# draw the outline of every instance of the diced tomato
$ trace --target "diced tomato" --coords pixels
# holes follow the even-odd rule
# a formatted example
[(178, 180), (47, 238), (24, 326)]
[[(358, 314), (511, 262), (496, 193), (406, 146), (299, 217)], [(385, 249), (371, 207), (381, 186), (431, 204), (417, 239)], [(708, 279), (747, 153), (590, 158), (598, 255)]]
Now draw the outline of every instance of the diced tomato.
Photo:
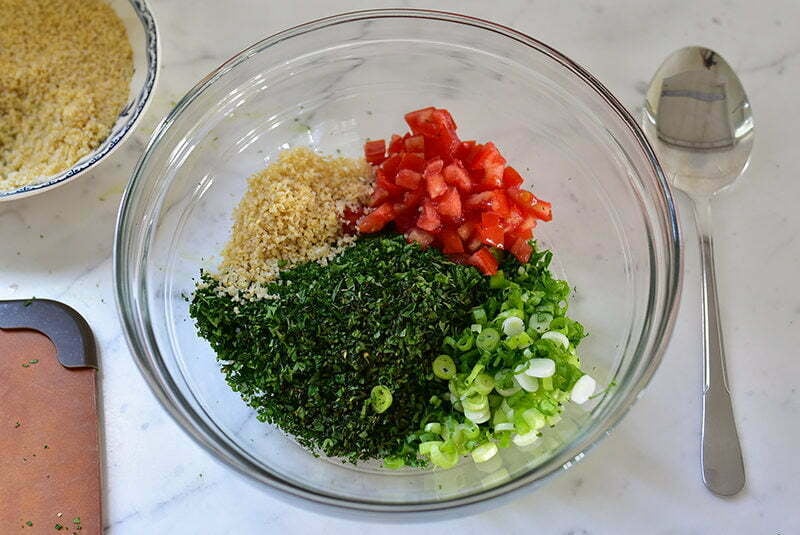
[(368, 204), (371, 207), (375, 207), (387, 200), (390, 196), (388, 191), (384, 188), (379, 185), (375, 185)]
[(392, 220), (393, 216), (393, 209), (390, 203), (384, 203), (368, 214), (361, 219), (358, 225), (358, 230), (363, 233), (372, 233), (381, 230), (386, 224)]
[(459, 146), (455, 153), (455, 157), (463, 161), (469, 156), (473, 148), (476, 144), (476, 141), (472, 140), (462, 141)]
[(436, 108), (432, 114), (435, 121), (446, 129), (454, 131), (457, 129), (457, 125), (448, 110), (439, 108)]
[(393, 180), (398, 170), (399, 170), (402, 159), (401, 153), (397, 153), (399, 154), (394, 154), (388, 158), (381, 164), (380, 169), (390, 180)]
[(420, 204), (424, 198), (426, 193), (424, 188), (420, 182), (420, 187), (414, 190), (404, 193), (403, 196), (402, 203), (410, 209), (416, 211)]
[(428, 162), (424, 171), (424, 176), (428, 177), (428, 175), (441, 173), (443, 168), (444, 164), (441, 158), (436, 158), (428, 161)]
[(529, 208), (535, 199), (534, 195), (529, 191), (516, 188), (509, 188), (506, 193), (511, 199), (515, 203), (519, 206), (523, 208)]
[(424, 137), (421, 135), (417, 135), (406, 138), (404, 141), (405, 151), (413, 153), (424, 153), (425, 149)]
[(430, 121), (436, 107), (428, 107), (422, 109), (413, 111), (408, 113), (404, 116), (406, 122), (414, 134), (425, 134), (426, 132), (430, 135), (435, 134), (435, 130), (431, 130), (432, 127)]
[(377, 140), (367, 141), (364, 146), (365, 160), (372, 165), (379, 164), (385, 159), (386, 145), (385, 140), (381, 139)]
[(511, 247), (510, 252), (523, 264), (528, 262), (532, 253), (532, 248), (528, 241), (518, 238)]
[(502, 220), (501, 225), (506, 233), (516, 229), (523, 220), (523, 217), (518, 207), (513, 205), (510, 207), (509, 214)]
[(408, 152), (403, 154), (400, 164), (400, 168), (410, 169), (417, 172), (423, 172), (426, 166), (426, 161), (423, 153), (412, 153)]
[(402, 151), (404, 147), (404, 137), (394, 134), (393, 134), (390, 141), (388, 148), (388, 154), (393, 155), (398, 153)]
[(472, 210), (476, 210), (489, 207), (493, 196), (491, 191), (485, 191), (468, 196), (465, 200), (465, 204), (467, 208)]
[(478, 250), (468, 258), (468, 263), (476, 267), (485, 275), (493, 275), (497, 273), (498, 265), (498, 261), (487, 248), (483, 247)]
[(452, 158), (460, 143), (459, 139), (455, 132), (450, 130), (441, 130), (438, 134), (432, 136), (426, 144), (426, 156), (431, 157), (438, 156), (447, 158), (448, 160)]
[(350, 207), (349, 205), (344, 208), (341, 215), (342, 231), (345, 235), (351, 235), (355, 233), (357, 229), (358, 220), (363, 216), (364, 210), (363, 206)]
[(473, 232), (475, 226), (473, 222), (469, 221), (466, 221), (457, 227), (457, 232), (462, 241), (469, 239)]
[(474, 157), (470, 164), (470, 169), (485, 169), (488, 167), (500, 165), (504, 166), (506, 162), (493, 142), (489, 142), (482, 146), (480, 150)]
[(397, 185), (409, 190), (413, 190), (417, 189), (422, 179), (422, 175), (418, 172), (408, 169), (402, 169), (398, 171), (395, 181)]
[(470, 178), (466, 170), (459, 164), (461, 162), (455, 162), (445, 167), (443, 173), (445, 182), (450, 185), (456, 186), (461, 192), (468, 192), (471, 190), (472, 186)]
[(476, 236), (476, 237), (472, 238), (468, 241), (465, 242), (466, 248), (469, 252), (474, 252), (483, 247), (483, 243), (480, 238)]
[(422, 229), (431, 232), (436, 232), (441, 226), (441, 220), (433, 204), (430, 200), (426, 199), (423, 203), (422, 208), (422, 212), (417, 221), (417, 226)]
[(524, 214), (521, 222), (517, 226), (516, 231), (531, 231), (536, 225), (536, 219), (534, 215), (530, 214)]
[(460, 141), (453, 118), (447, 110), (429, 107), (407, 113), (405, 117), (411, 132), (392, 136), (387, 148), (385, 142), (378, 140), (367, 142), (364, 147), (365, 158), (375, 166), (376, 181), (369, 203), (373, 210), (361, 217), (356, 213), (345, 212), (342, 216), (343, 230), (352, 229), (354, 222), (360, 232), (376, 232), (392, 221), (394, 230), (404, 234), (409, 241), (439, 248), (454, 261), (473, 265), (486, 274), (496, 273), (498, 265), (495, 249), (505, 249), (522, 261), (527, 263), (532, 253), (530, 242), (537, 221), (552, 219), (551, 204), (536, 198), (530, 191), (521, 189), (525, 179), (512, 167), (506, 166), (506, 161), (494, 143), (479, 144), (474, 141)]
[(408, 210), (401, 213), (395, 213), (394, 220), (394, 224), (395, 230), (399, 233), (405, 233), (415, 227), (418, 216), (417, 206), (412, 210)]
[(442, 230), (439, 236), (442, 246), (442, 252), (446, 254), (463, 253), (464, 251), (464, 246), (462, 241), (457, 232), (450, 230)]
[(447, 186), (441, 173), (426, 174), (426, 183), (428, 194), (431, 199), (435, 199), (444, 194), (447, 190)]
[(520, 174), (511, 166), (506, 166), (503, 175), (503, 185), (507, 188), (511, 188), (518, 187), (523, 184), (524, 180)]
[(433, 235), (419, 228), (414, 227), (405, 233), (406, 240), (410, 243), (411, 242), (415, 242), (419, 244), (424, 249), (431, 245), (435, 239)]
[(485, 212), (481, 214), (481, 223), (477, 232), (477, 236), (481, 242), (487, 245), (504, 248), (504, 232), (500, 224), (501, 219), (499, 215), (492, 212)]
[(492, 211), (498, 214), (499, 216), (504, 218), (510, 216), (510, 204), (507, 196), (504, 191), (500, 190), (494, 190), (492, 195), (491, 206)]
[(551, 203), (538, 199), (530, 208), (531, 213), (539, 219), (544, 221), (548, 221), (552, 220), (552, 212)]
[(524, 230), (520, 230), (519, 228), (512, 231), (506, 233), (505, 238), (505, 244), (507, 249), (510, 249), (511, 247), (517, 239), (521, 239), (525, 241), (529, 241), (532, 237), (532, 232), (530, 229)]
[(473, 163), (477, 157), (483, 150), (484, 145), (475, 143), (471, 146), (466, 154), (461, 159), (468, 169), (473, 169)]
[(396, 196), (400, 194), (404, 191), (401, 187), (397, 186), (394, 182), (392, 178), (388, 178), (381, 168), (376, 173), (376, 186), (385, 189), (389, 194), (389, 196)]
[(462, 208), (460, 195), (455, 187), (450, 187), (439, 199), (437, 203), (437, 207), (439, 214), (446, 216), (454, 220), (458, 219), (462, 217)]

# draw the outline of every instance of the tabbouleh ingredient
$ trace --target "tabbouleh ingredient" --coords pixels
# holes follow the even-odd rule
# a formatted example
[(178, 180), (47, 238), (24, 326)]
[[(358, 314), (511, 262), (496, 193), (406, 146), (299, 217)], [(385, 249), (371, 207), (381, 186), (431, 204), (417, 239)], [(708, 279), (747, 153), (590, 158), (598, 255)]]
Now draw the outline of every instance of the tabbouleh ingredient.
[(0, 191), (19, 188), (63, 171), (94, 149), (105, 139), (127, 100), (133, 69), (131, 48), (123, 23), (110, 6), (101, 0), (0, 0)]
[[(453, 263), (435, 249), (422, 250), (399, 235), (364, 237), (332, 259), (326, 267), (312, 261), (281, 272), (280, 279), (265, 287), (274, 298), (238, 302), (215, 290), (219, 282), (206, 274), (189, 307), (200, 333), (216, 351), (229, 385), (257, 410), (260, 420), (278, 425), (312, 451), (351, 460), (382, 458), (401, 449), (406, 436), (416, 430), (428, 411), (432, 397), (443, 393), (442, 383), (435, 381), (430, 365), (431, 356), (439, 353), (443, 339), (456, 335), (465, 324), (470, 324), (470, 308), (485, 301), (490, 290), (486, 279), (474, 268)], [(371, 406), (371, 393), (380, 384), (392, 395), (391, 404), (380, 414)], [(382, 409), (386, 400), (384, 393), (378, 392)]]
[(363, 160), (322, 156), (305, 147), (284, 150), (275, 162), (249, 178), (248, 188), (235, 212), (231, 238), (224, 250), (218, 278), (223, 289), (242, 292), (251, 296), (258, 291), (258, 287), (275, 279), (280, 271), (279, 262), (289, 266), (308, 261), (326, 261), (354, 239), (343, 235), (339, 216), (347, 206), (360, 204), (366, 199), (371, 188), (372, 171)]

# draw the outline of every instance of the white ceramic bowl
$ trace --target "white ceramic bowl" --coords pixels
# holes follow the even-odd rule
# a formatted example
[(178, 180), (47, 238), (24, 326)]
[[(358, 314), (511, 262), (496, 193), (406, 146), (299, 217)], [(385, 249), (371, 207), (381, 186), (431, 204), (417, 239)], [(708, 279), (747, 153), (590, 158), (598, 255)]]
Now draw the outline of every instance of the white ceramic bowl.
[(89, 171), (101, 160), (107, 157), (128, 137), (143, 114), (152, 97), (160, 65), (160, 41), (154, 17), (145, 0), (106, 0), (120, 17), (125, 27), (132, 47), (134, 72), (131, 82), (128, 100), (107, 137), (96, 149), (84, 156), (69, 168), (35, 183), (11, 191), (0, 191), (0, 201), (12, 200), (33, 195), (66, 183)]

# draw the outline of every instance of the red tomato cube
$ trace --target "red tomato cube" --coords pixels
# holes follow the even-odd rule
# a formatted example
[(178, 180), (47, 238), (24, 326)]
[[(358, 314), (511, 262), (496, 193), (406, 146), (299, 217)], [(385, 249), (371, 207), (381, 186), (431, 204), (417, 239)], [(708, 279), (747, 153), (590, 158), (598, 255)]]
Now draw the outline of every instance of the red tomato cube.
[(372, 233), (381, 230), (386, 224), (392, 220), (393, 216), (393, 209), (390, 203), (383, 203), (374, 210), (362, 218), (358, 225), (358, 230), (363, 233)]
[(422, 208), (422, 212), (417, 221), (417, 226), (420, 228), (429, 232), (436, 232), (441, 226), (441, 220), (433, 204), (430, 200), (426, 199), (423, 203)]
[(464, 252), (464, 246), (462, 240), (456, 232), (452, 230), (443, 230), (438, 236), (442, 245), (442, 252), (446, 254), (456, 254)]
[(377, 140), (367, 141), (364, 146), (365, 159), (369, 163), (374, 165), (380, 163), (385, 159), (386, 145), (385, 140), (381, 139)]
[(425, 177), (428, 194), (430, 198), (435, 199), (444, 194), (447, 190), (447, 186), (441, 173), (437, 173), (433, 174), (429, 174)]
[(401, 169), (397, 174), (395, 181), (397, 185), (409, 190), (413, 190), (417, 189), (422, 179), (422, 175), (418, 172), (408, 169)]
[(427, 232), (419, 228), (414, 227), (405, 233), (406, 240), (410, 243), (411, 242), (415, 242), (419, 244), (423, 249), (426, 248), (432, 244), (434, 240), (434, 236)]
[(441, 215), (449, 217), (452, 219), (458, 219), (462, 217), (462, 208), (460, 195), (454, 187), (450, 187), (439, 199), (437, 203), (437, 207), (438, 211)]
[(445, 182), (450, 185), (456, 186), (461, 192), (469, 192), (472, 187), (471, 180), (466, 170), (460, 165), (453, 163), (445, 167), (443, 173)]
[(520, 238), (517, 238), (509, 251), (523, 264), (528, 262), (532, 253), (532, 248), (528, 241)]
[(493, 275), (497, 273), (498, 261), (486, 247), (483, 247), (479, 249), (468, 258), (468, 263), (476, 267), (485, 275)]
[(520, 174), (513, 168), (513, 167), (509, 166), (505, 168), (503, 175), (503, 185), (507, 188), (511, 188), (518, 187), (523, 184), (524, 180)]
[(411, 136), (404, 140), (405, 151), (413, 153), (425, 153), (425, 148), (424, 137), (421, 135), (417, 135), (415, 136)]

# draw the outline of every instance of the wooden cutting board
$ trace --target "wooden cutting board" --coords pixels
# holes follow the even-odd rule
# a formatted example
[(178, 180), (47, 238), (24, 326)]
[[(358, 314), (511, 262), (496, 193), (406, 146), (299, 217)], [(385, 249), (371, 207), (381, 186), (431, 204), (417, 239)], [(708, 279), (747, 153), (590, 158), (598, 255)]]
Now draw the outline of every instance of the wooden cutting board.
[(101, 454), (98, 429), (96, 376), (97, 364), (95, 344), (88, 324), (75, 310), (61, 303), (47, 300), (0, 301), (0, 533), (57, 533), (85, 535), (102, 533), (101, 484)]

